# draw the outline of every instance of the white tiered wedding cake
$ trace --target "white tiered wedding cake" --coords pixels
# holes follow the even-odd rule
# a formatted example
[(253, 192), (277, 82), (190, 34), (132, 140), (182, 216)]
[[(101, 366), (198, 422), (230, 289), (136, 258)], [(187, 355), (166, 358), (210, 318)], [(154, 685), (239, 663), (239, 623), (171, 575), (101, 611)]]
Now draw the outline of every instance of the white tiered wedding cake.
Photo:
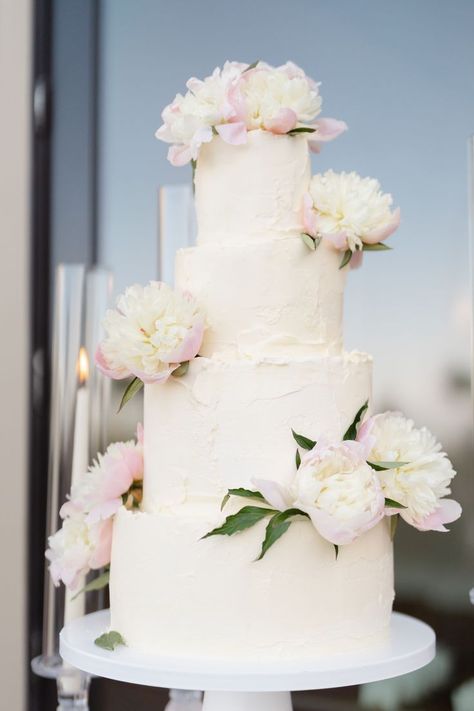
[[(203, 82), (190, 80), (188, 93), (166, 108), (158, 137), (172, 143), (169, 158), (176, 166), (193, 160), (198, 231), (197, 246), (177, 253), (175, 292), (159, 283), (129, 289), (105, 320), (106, 336), (96, 359), (101, 370), (113, 378), (134, 377), (124, 401), (144, 383), (144, 436), (135, 442), (118, 445), (95, 464), (64, 509), (64, 527), (77, 516), (89, 529), (83, 535), (91, 551), (113, 531), (110, 571), (111, 626), (126, 644), (141, 650), (175, 655), (241, 659), (305, 658), (367, 648), (387, 639), (394, 592), (392, 538), (398, 517), (422, 530), (439, 529), (459, 516), (459, 505), (445, 497), (454, 471), (432, 436), (395, 412), (370, 417), (372, 359), (368, 354), (343, 351), (342, 327), (343, 293), (348, 268), (359, 263), (364, 251), (386, 249), (383, 240), (397, 228), (399, 215), (376, 181), (350, 174), (310, 176), (309, 148), (336, 137), (346, 126), (332, 119), (315, 119), (321, 104), (317, 86), (290, 62), (282, 67), (228, 63)], [(64, 550), (53, 537), (49, 554), (55, 579), (64, 579)], [(100, 567), (87, 558), (81, 569)]]

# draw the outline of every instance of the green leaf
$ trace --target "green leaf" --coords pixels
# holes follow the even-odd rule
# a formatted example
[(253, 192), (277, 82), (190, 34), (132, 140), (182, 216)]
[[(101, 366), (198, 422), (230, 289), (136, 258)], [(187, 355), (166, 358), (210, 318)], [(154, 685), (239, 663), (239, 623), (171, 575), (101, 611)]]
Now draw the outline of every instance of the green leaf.
[(202, 537), (204, 539), (216, 535), (226, 535), (230, 536), (251, 527), (267, 516), (277, 513), (274, 509), (254, 506), (244, 506), (238, 513), (228, 516), (222, 526), (214, 529)]
[(296, 135), (302, 133), (313, 133), (317, 130), (315, 128), (307, 127), (297, 127), (288, 131), (286, 135)]
[(315, 251), (317, 249), (321, 242), (321, 237), (314, 237), (310, 235), (307, 233), (302, 233), (301, 238), (303, 242), (311, 251)]
[(172, 375), (175, 377), (181, 377), (185, 375), (188, 372), (189, 368), (189, 361), (183, 361), (174, 371), (173, 369)]
[(337, 544), (333, 544), (334, 549), (335, 553), (335, 557), (336, 561), (338, 559), (339, 551), (339, 546)]
[(301, 456), (299, 451), (297, 448), (295, 456), (296, 469), (297, 468), (298, 470), (301, 464)]
[(389, 498), (385, 498), (385, 507), (389, 508), (406, 509), (407, 507), (394, 500)]
[(393, 248), (382, 242), (378, 242), (380, 243), (368, 244), (364, 243), (362, 249), (364, 251), (385, 251), (390, 250)]
[(396, 461), (386, 461), (374, 462), (368, 461), (367, 463), (376, 471), (383, 471), (391, 469), (395, 469), (406, 465), (410, 462)]
[(265, 501), (264, 496), (260, 492), (247, 489), (243, 488), (236, 488), (234, 489), (229, 489), (227, 494), (225, 495), (221, 505), (221, 511), (224, 508), (231, 496), (236, 496), (245, 498), (256, 499), (261, 501)]
[(399, 520), (399, 514), (396, 514), (390, 517), (390, 535), (392, 542), (394, 539)]
[(352, 423), (346, 431), (344, 435), (343, 440), (355, 440), (357, 436), (358, 425), (368, 407), (368, 401), (366, 401), (357, 412), (355, 417)]
[(94, 643), (98, 646), (106, 650), (110, 651), (114, 651), (117, 646), (121, 645), (126, 646), (126, 644), (122, 636), (119, 632), (115, 631), (110, 631), (107, 633), (105, 633), (95, 639)]
[(110, 576), (110, 570), (108, 569), (101, 574), (93, 579), (88, 583), (71, 598), (71, 600), (75, 600), (80, 594), (88, 592), (102, 589), (108, 585)]
[(291, 523), (288, 519), (296, 515), (306, 515), (298, 509), (288, 509), (288, 510), (276, 513), (270, 520), (266, 528), (265, 537), (262, 546), (261, 552), (257, 560), (261, 560), (270, 548), (288, 529)]
[(128, 401), (129, 401), (143, 388), (144, 384), (138, 377), (134, 377), (125, 389), (118, 410), (119, 413)]
[(316, 445), (316, 441), (314, 441), (304, 436), (297, 433), (292, 429), (293, 438), (294, 438), (298, 445), (304, 449), (309, 450), (313, 449)]
[(246, 69), (241, 73), (245, 73), (255, 68), (256, 68), (260, 61), (261, 60), (256, 60), (247, 66)]
[(340, 269), (344, 268), (350, 261), (352, 257), (353, 252), (349, 249), (347, 249), (344, 253), (339, 268)]

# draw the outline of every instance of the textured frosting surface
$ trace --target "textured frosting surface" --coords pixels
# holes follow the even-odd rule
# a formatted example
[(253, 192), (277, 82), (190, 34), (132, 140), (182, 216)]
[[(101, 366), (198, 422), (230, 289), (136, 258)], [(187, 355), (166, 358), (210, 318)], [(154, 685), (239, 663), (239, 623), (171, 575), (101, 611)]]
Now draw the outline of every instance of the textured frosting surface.
[(198, 243), (240, 241), (243, 236), (248, 240), (298, 234), (302, 231), (302, 197), (308, 188), (310, 177), (310, 165), (307, 140), (301, 136), (279, 136), (260, 130), (248, 132), (247, 143), (239, 146), (229, 145), (217, 137), (201, 147), (195, 175), (195, 197), (198, 226)]
[(319, 352), (338, 353), (342, 346), (342, 327), (343, 293), (347, 271), (338, 269), (340, 258), (337, 252), (323, 244), (314, 252), (309, 251), (298, 236), (275, 240), (213, 244), (179, 251), (176, 263), (176, 285), (192, 293), (204, 307), (208, 324), (200, 354), (210, 356), (217, 352), (224, 352), (230, 355), (277, 355), (294, 356), (315, 354)]
[(366, 354), (351, 353), (338, 356), (319, 356), (297, 359), (233, 360), (198, 358), (190, 364), (189, 372), (182, 378), (172, 378), (164, 385), (145, 385), (145, 468), (143, 508), (147, 511), (157, 511), (161, 507), (183, 502), (190, 498), (221, 497), (228, 487), (251, 486), (252, 477), (272, 478), (286, 483), (294, 473), (295, 442), (292, 437), (291, 428), (316, 440), (323, 433), (328, 436), (341, 437), (360, 407), (370, 397), (372, 361)]
[(128, 645), (141, 650), (170, 655), (263, 660), (289, 659), (304, 660), (332, 653), (363, 649), (382, 643), (387, 638), (393, 597), (393, 571), (392, 548), (386, 520), (351, 544), (342, 548), (336, 562), (332, 545), (319, 536), (308, 521), (297, 520), (261, 561), (256, 562), (264, 532), (262, 524), (231, 538), (221, 537), (199, 540), (216, 522), (216, 509), (204, 506), (182, 507), (167, 512), (151, 514), (120, 511), (115, 526), (111, 573), (112, 629), (120, 630)]
[[(177, 254), (176, 285), (198, 298), (209, 323), (199, 357), (191, 362), (187, 375), (145, 387), (145, 468), (142, 512), (120, 511), (115, 520), (111, 572), (112, 628), (119, 630), (131, 647), (155, 653), (230, 659), (306, 659), (383, 644), (388, 634), (393, 597), (393, 552), (386, 520), (349, 545), (341, 547), (337, 562), (332, 545), (321, 538), (307, 519), (298, 519), (257, 564), (265, 522), (233, 537), (200, 538), (224, 519), (218, 505), (229, 487), (251, 487), (254, 476), (289, 483), (295, 471), (295, 447), (292, 429), (313, 439), (325, 436), (340, 438), (371, 393), (372, 360), (367, 354), (342, 352), (342, 304), (346, 270), (339, 270), (340, 255), (322, 243), (313, 253), (302, 242), (302, 198), (310, 179), (307, 139), (252, 130), (245, 146), (230, 146), (217, 137), (201, 148), (195, 178), (199, 246)], [(238, 504), (230, 501), (227, 514)]]

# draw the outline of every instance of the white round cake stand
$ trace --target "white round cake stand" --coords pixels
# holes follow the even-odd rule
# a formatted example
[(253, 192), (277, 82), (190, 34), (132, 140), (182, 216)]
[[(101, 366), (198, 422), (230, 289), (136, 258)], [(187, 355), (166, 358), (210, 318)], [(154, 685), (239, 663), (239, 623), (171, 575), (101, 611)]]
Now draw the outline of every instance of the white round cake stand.
[(324, 658), (271, 662), (264, 660), (244, 662), (150, 655), (121, 646), (110, 652), (97, 647), (93, 641), (109, 628), (109, 612), (105, 610), (74, 620), (63, 629), (60, 636), (60, 652), (65, 662), (90, 674), (126, 682), (165, 688), (176, 688), (186, 690), (204, 690), (203, 711), (292, 711), (290, 691), (324, 689), (378, 681), (411, 672), (429, 663), (435, 657), (435, 634), (429, 626), (414, 618), (398, 613), (392, 615), (390, 642), (375, 651), (340, 655)]

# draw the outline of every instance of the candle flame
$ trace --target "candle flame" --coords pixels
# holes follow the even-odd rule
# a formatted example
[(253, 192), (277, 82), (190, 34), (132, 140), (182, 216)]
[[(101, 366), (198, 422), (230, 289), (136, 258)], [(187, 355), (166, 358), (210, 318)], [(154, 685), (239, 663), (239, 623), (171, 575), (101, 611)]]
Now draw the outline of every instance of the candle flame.
[(80, 385), (83, 385), (87, 380), (89, 376), (89, 360), (86, 349), (84, 347), (80, 347), (77, 369), (78, 375)]

